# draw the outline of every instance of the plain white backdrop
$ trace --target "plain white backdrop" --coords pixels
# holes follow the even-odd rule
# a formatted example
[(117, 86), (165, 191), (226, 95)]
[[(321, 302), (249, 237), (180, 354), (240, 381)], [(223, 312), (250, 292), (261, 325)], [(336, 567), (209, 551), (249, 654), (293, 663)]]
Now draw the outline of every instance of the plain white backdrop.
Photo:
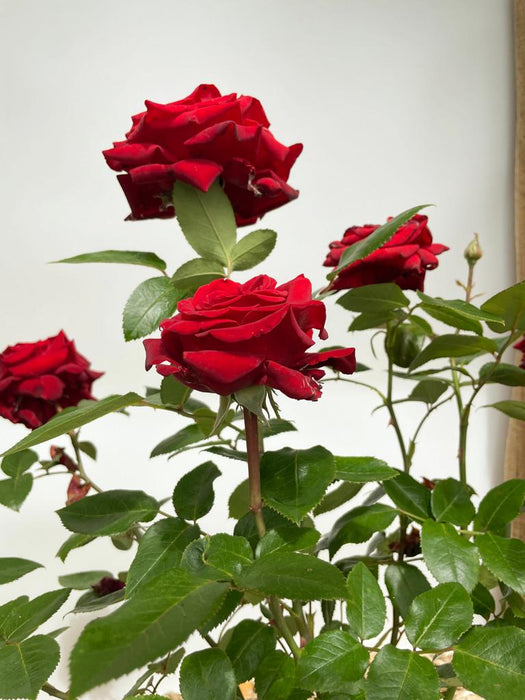
[[(276, 251), (259, 269), (283, 282), (303, 272), (319, 287), (327, 270), (321, 267), (328, 243), (353, 224), (377, 223), (415, 204), (433, 202), (429, 220), (436, 241), (451, 247), (427, 278), (426, 291), (451, 299), (461, 294), (454, 280), (466, 277), (462, 251), (477, 230), (485, 254), (476, 271), (476, 291), (486, 297), (513, 283), (513, 85), (512, 4), (510, 0), (284, 0), (251, 1), (111, 0), (1, 0), (0, 11), (1, 92), (4, 106), (1, 115), (3, 245), (0, 260), (0, 349), (20, 341), (35, 341), (65, 330), (96, 369), (107, 372), (94, 386), (97, 397), (134, 390), (159, 382), (154, 373), (145, 374), (142, 342), (123, 343), (120, 311), (134, 287), (152, 274), (137, 267), (46, 265), (51, 261), (79, 253), (107, 249), (152, 250), (167, 260), (171, 271), (192, 255), (174, 221), (123, 222), (129, 209), (113, 172), (107, 168), (100, 152), (121, 138), (146, 98), (165, 103), (186, 96), (201, 82), (213, 82), (223, 91), (255, 95), (263, 102), (275, 136), (285, 144), (305, 143), (289, 182), (302, 191), (298, 200), (264, 217), (263, 224), (280, 232)], [(97, 568), (126, 569), (131, 557), (100, 541), (73, 553), (64, 565), (54, 555), (67, 534), (53, 512), (64, 504), (66, 481), (56, 477), (38, 480), (20, 515), (2, 507), (0, 556), (22, 556), (42, 562), (47, 568), (2, 588), (0, 603), (22, 593), (33, 595), (56, 586), (59, 574)], [(129, 418), (117, 414), (85, 428), (83, 436), (99, 445), (99, 461), (89, 466), (94, 480), (108, 488), (141, 488), (159, 498), (169, 496), (177, 477), (206, 458), (191, 453), (171, 461), (147, 458), (153, 445), (185, 424), (178, 418), (137, 408)], [(284, 416), (295, 419), (300, 432), (273, 439), (272, 446), (330, 444), (335, 454), (371, 454), (399, 465), (394, 436), (382, 411), (370, 416), (375, 400), (364, 390), (331, 383), (319, 403), (281, 401)], [(501, 479), (506, 419), (484, 408), (474, 411), (470, 444), (470, 481), (481, 494)], [(432, 416), (417, 448), (415, 476), (442, 477), (456, 474), (457, 431), (452, 409)], [(328, 300), (329, 342), (356, 345), (359, 361), (376, 366), (365, 334), (347, 335), (348, 315)], [(223, 462), (223, 477), (217, 481), (218, 505), (203, 525), (215, 529), (234, 526), (220, 511), (231, 489), (245, 477), (239, 463)], [(129, 679), (86, 694), (86, 700), (117, 700), (132, 683)], [(72, 625), (62, 638), (69, 645), (88, 618), (60, 617), (43, 629)], [(0, 448), (6, 449), (28, 431), (4, 421), (0, 425)], [(67, 687), (67, 658), (52, 679), (59, 688)], [(493, 389), (479, 405), (505, 397), (507, 392)], [(404, 425), (414, 425), (418, 410), (403, 412)], [(175, 689), (173, 679), (161, 687)], [(373, 380), (385, 381), (378, 370)], [(74, 595), (64, 609), (73, 608)]]

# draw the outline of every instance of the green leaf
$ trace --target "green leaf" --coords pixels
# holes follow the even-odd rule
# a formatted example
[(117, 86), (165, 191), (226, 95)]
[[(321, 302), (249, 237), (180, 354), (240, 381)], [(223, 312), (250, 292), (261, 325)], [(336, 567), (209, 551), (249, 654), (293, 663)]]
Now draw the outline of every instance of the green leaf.
[(243, 598), (243, 592), (232, 588), (228, 590), (221, 603), (217, 609), (203, 624), (199, 626), (199, 632), (203, 635), (210, 633), (215, 628), (228, 620), (232, 614), (236, 611)]
[(98, 401), (83, 401), (77, 407), (65, 409), (41, 426), (35, 429), (11, 448), (2, 454), (6, 455), (11, 454), (54, 438), (80, 427), (101, 417), (129, 406), (140, 403), (143, 399), (137, 394), (132, 391), (124, 395), (114, 395)]
[(431, 495), (429, 490), (406, 473), (400, 472), (396, 478), (383, 483), (383, 488), (395, 505), (415, 520), (424, 520), (431, 516), (430, 503)]
[(335, 489), (327, 493), (319, 505), (314, 508), (313, 513), (315, 515), (319, 515), (328, 512), (337, 508), (345, 503), (355, 496), (363, 488), (363, 483), (344, 482)]
[(493, 340), (482, 336), (482, 337), (457, 334), (444, 334), (431, 341), (416, 357), (410, 366), (411, 371), (432, 360), (438, 358), (465, 357), (485, 352), (492, 353), (497, 352), (497, 345)]
[(27, 698), (31, 700), (36, 700), (41, 687), (53, 672), (57, 666), (60, 656), (59, 646), (55, 640), (43, 635), (37, 635), (19, 644), (10, 644), (0, 648), (0, 698)]
[(375, 577), (363, 563), (359, 562), (349, 573), (347, 579), (347, 602), (346, 612), (351, 631), (360, 639), (369, 639), (379, 634), (384, 627), (386, 615), (386, 607), (384, 597)]
[(228, 583), (202, 582), (181, 569), (171, 569), (154, 578), (138, 590), (134, 596), (119, 608), (105, 617), (90, 622), (83, 631), (73, 650), (70, 663), (71, 681), (70, 695), (75, 696), (80, 695), (88, 690), (140, 667), (177, 647), (203, 622), (214, 612), (228, 587)]
[(150, 454), (150, 458), (168, 453), (175, 454), (188, 446), (204, 439), (203, 433), (197, 424), (191, 424), (183, 428), (173, 435), (163, 440), (154, 447)]
[(481, 367), (479, 374), (480, 379), (492, 383), (497, 383), (509, 386), (525, 386), (525, 369), (506, 363), (498, 363), (492, 362), (486, 364)]
[(335, 468), (333, 455), (320, 445), (309, 449), (301, 450), (286, 448), (273, 452), (265, 452), (261, 459), (261, 489), (263, 498), (266, 504), (294, 522), (299, 523), (322, 499), (326, 489), (335, 477)]
[(472, 601), (466, 590), (458, 583), (443, 583), (428, 591), (420, 594), (413, 600), (408, 613), (405, 627), (407, 638), (414, 647), (418, 647), (425, 651), (441, 650), (455, 643), (460, 636), (472, 625), (473, 611)]
[(31, 450), (24, 450), (14, 454), (8, 455), (2, 460), (1, 467), (2, 470), (7, 476), (16, 478), (28, 470), (38, 459), (37, 453)]
[(300, 687), (313, 691), (324, 692), (345, 690), (348, 686), (362, 677), (368, 662), (368, 651), (348, 633), (341, 630), (332, 630), (321, 634), (308, 643), (303, 649), (297, 667), (297, 677), (296, 684)]
[(276, 638), (274, 629), (270, 626), (254, 620), (243, 620), (232, 629), (225, 651), (231, 662), (235, 675), (237, 683), (245, 682), (254, 676), (261, 661), (275, 650)]
[(236, 680), (230, 660), (223, 650), (218, 648), (213, 648), (193, 653), (185, 657), (181, 665), (180, 680), (181, 691), (184, 695), (185, 700), (225, 700), (235, 700), (237, 693)]
[(150, 252), (113, 250), (108, 250), (82, 254), (72, 257), (52, 262), (54, 263), (67, 263), (71, 264), (88, 263), (113, 263), (138, 265), (156, 269), (163, 272), (166, 268), (166, 263), (154, 253)]
[(471, 331), (481, 335), (483, 331), (480, 321), (486, 321), (498, 326), (502, 330), (504, 326), (503, 320), (499, 315), (495, 315), (479, 309), (475, 306), (463, 300), (445, 300), (441, 298), (433, 298), (421, 292), (417, 293), (422, 302), (421, 308), (432, 317), (458, 329)]
[(95, 570), (93, 571), (87, 571), (64, 575), (59, 577), (58, 580), (61, 586), (72, 589), (79, 590), (91, 589), (92, 585), (95, 584), (105, 577), (112, 577), (111, 571), (103, 570)]
[(288, 552), (275, 552), (257, 560), (252, 564), (244, 568), (236, 581), (241, 588), (259, 591), (267, 595), (277, 595), (281, 597), (306, 600), (327, 599), (344, 599), (346, 595), (345, 581), (342, 573), (334, 566), (311, 555)]
[[(246, 537), (250, 543), (253, 549), (255, 549), (260, 539), (252, 512), (248, 512), (235, 524), (234, 531), (235, 535)], [(276, 529), (282, 527), (297, 527), (277, 512), (269, 508), (263, 507), (262, 512), (267, 530)]]
[(20, 474), (22, 475), (10, 479), (0, 480), (0, 504), (1, 504), (13, 510), (18, 511), (32, 489), (33, 482), (33, 478), (31, 474)]
[(260, 229), (249, 233), (237, 242), (232, 249), (232, 270), (246, 270), (254, 267), (267, 258), (274, 248), (277, 240), (277, 235), (275, 231), (267, 229)]
[(439, 680), (436, 670), (431, 661), (410, 651), (398, 649), (388, 644), (380, 650), (371, 665), (367, 681), (367, 687), (366, 696), (367, 700), (436, 700), (440, 697), (439, 690)]
[(250, 544), (246, 538), (239, 536), (235, 536), (223, 533), (221, 533), (208, 537), (202, 558), (204, 563), (212, 567), (222, 573), (228, 578), (234, 579), (241, 573), (242, 567), (249, 565), (253, 562), (253, 552)]
[(356, 312), (370, 312), (375, 313), (393, 310), (409, 306), (409, 300), (403, 293), (398, 285), (393, 283), (382, 283), (362, 286), (352, 289), (346, 293), (337, 300), (337, 304), (348, 310)]
[(336, 269), (331, 275), (332, 277), (340, 271), (351, 264), (366, 257), (379, 248), (391, 239), (399, 228), (423, 208), (430, 205), (421, 205), (407, 210), (389, 220), (388, 222), (378, 228), (364, 239), (348, 247), (343, 253)]
[(474, 530), (489, 530), (498, 531), (502, 529), (510, 522), (519, 515), (525, 498), (525, 479), (510, 479), (497, 486), (488, 492), (482, 500), (479, 506), (477, 515), (474, 519)]
[(88, 441), (80, 441), (78, 444), (79, 449), (91, 458), (91, 459), (96, 460), (97, 456), (97, 450), (94, 444)]
[(495, 611), (495, 600), (489, 591), (480, 583), (478, 583), (471, 593), (472, 602), (473, 602), (474, 613), (482, 616), (487, 620)]
[(307, 551), (309, 554), (313, 550), (321, 534), (312, 527), (302, 527), (292, 526), (290, 527), (283, 527), (272, 530), (268, 530), (258, 543), (256, 550), (256, 556), (259, 557), (277, 551)]
[(255, 674), (255, 687), (257, 694), (258, 700), (288, 700), (291, 692), (295, 684), (295, 665), (293, 659), (289, 656), (281, 651), (275, 650), (266, 655), (259, 664)]
[(41, 564), (22, 558), (0, 558), (0, 584), (4, 584), (18, 579), (24, 576), (34, 570), (43, 566)]
[(143, 281), (133, 292), (126, 303), (122, 321), (125, 341), (138, 339), (147, 335), (157, 329), (163, 320), (170, 317), (176, 311), (177, 303), (184, 297), (184, 291), (176, 288), (171, 280), (165, 277), (155, 277)]
[(232, 493), (228, 501), (228, 512), (230, 518), (239, 519), (249, 512), (249, 481), (247, 478), (237, 486)]
[(499, 579), (519, 593), (525, 596), (525, 543), (517, 539), (500, 537), (491, 533), (475, 537), (475, 542), (485, 565)]
[(389, 565), (385, 572), (385, 582), (389, 595), (392, 600), (395, 607), (402, 617), (406, 618), (410, 606), (415, 597), (431, 589), (430, 584), (420, 570), (412, 565), (403, 562)]
[(140, 541), (137, 552), (129, 570), (126, 581), (126, 597), (130, 597), (148, 581), (167, 570), (177, 567), (180, 563), (183, 551), (189, 543), (199, 537), (200, 533), (198, 526), (189, 524), (178, 518), (166, 518), (155, 523), (149, 528)]
[(342, 457), (336, 456), (335, 459), (336, 478), (342, 480), (351, 482), (362, 483), (373, 481), (381, 481), (386, 479), (390, 479), (398, 475), (398, 471), (390, 467), (384, 461), (371, 457)]
[(421, 538), (423, 555), (426, 565), (437, 581), (441, 583), (454, 582), (460, 583), (470, 593), (477, 584), (479, 571), (479, 555), (475, 546), (457, 533), (454, 527), (448, 523), (439, 523), (429, 519), (423, 523)]
[(69, 553), (75, 549), (82, 547), (96, 539), (94, 536), (79, 534), (72, 534), (61, 546), (58, 551), (56, 556), (61, 559), (63, 563), (67, 557)]
[(408, 398), (413, 401), (422, 402), (431, 405), (437, 401), (448, 388), (448, 384), (444, 381), (432, 379), (428, 379), (419, 382), (412, 390)]
[(69, 590), (59, 589), (59, 590), (48, 592), (18, 606), (3, 620), (0, 626), (0, 637), (9, 642), (19, 642), (29, 636), (42, 624), (52, 616), (65, 602), (70, 594)]
[(174, 286), (180, 289), (196, 289), (201, 286), (207, 284), (213, 280), (221, 278), (225, 276), (223, 265), (217, 261), (203, 258), (197, 258), (188, 261), (180, 266), (175, 272), (171, 279)]
[(242, 406), (259, 417), (263, 422), (265, 419), (263, 409), (266, 397), (266, 387), (261, 385), (255, 385), (240, 390), (234, 393), (235, 400)]
[(182, 518), (194, 521), (204, 516), (211, 510), (214, 500), (214, 495), (213, 484), (214, 480), (220, 476), (221, 472), (213, 462), (208, 461), (195, 468), (180, 479), (175, 487), (173, 494), (173, 505), (178, 515)]
[(501, 627), (497, 628), (475, 628), (465, 635), (455, 649), (453, 660), (453, 666), (463, 685), (470, 690), (489, 700), (509, 700), (523, 697), (525, 689), (525, 631), (512, 627)]
[(488, 323), (489, 327), (494, 331), (498, 333), (515, 330), (525, 330), (525, 281), (522, 281), (493, 296), (482, 305), (481, 309), (504, 319), (505, 323), (504, 329), (498, 324)]
[(179, 180), (175, 184), (173, 190), (173, 200), (177, 218), (182, 231), (188, 242), (199, 255), (206, 258), (213, 258), (231, 269), (232, 251), (236, 241), (236, 229), (234, 213), (230, 201), (218, 182), (214, 183), (207, 192), (203, 192)]
[(83, 594), (77, 601), (74, 608), (71, 612), (74, 614), (89, 613), (100, 610), (123, 601), (125, 596), (125, 589), (120, 589), (118, 590), (100, 597), (94, 590), (90, 590)]
[(378, 312), (371, 312), (361, 313), (353, 319), (348, 329), (350, 331), (357, 331), (383, 327), (388, 323), (396, 320), (396, 312), (389, 310)]
[(276, 435), (281, 434), (285, 432), (297, 431), (297, 429), (293, 423), (287, 420), (279, 418), (272, 418), (261, 425), (261, 430), (263, 438), (269, 438)]
[(168, 375), (162, 379), (160, 391), (161, 400), (163, 404), (171, 405), (182, 408), (189, 396), (192, 390), (188, 387), (180, 382), (172, 375)]
[(72, 532), (91, 535), (111, 535), (125, 532), (129, 527), (137, 522), (144, 522), (152, 520), (158, 512), (159, 504), (155, 499), (142, 491), (120, 490), (111, 490), (86, 497), (67, 506), (57, 511), (64, 526)]
[(467, 486), (452, 478), (448, 478), (437, 482), (431, 494), (431, 501), (432, 511), (436, 520), (449, 522), (462, 527), (466, 527), (472, 520), (475, 514), (475, 510), (470, 498), (472, 493)]
[(525, 420), (525, 401), (509, 400), (503, 400), (505, 401), (500, 401), (493, 404), (489, 404), (488, 407), (493, 407), (500, 411), (506, 415), (512, 418), (520, 420)]
[(396, 516), (396, 511), (387, 505), (381, 504), (375, 504), (368, 506), (359, 506), (346, 513), (339, 518), (334, 525), (328, 537), (328, 547), (331, 558), (345, 543), (358, 543), (366, 541), (376, 532), (386, 529), (392, 522)]

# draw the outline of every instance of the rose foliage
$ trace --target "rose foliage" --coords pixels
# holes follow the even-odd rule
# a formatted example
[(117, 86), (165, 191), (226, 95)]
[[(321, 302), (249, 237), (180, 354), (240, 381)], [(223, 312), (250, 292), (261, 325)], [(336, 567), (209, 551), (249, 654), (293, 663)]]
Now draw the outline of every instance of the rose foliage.
[[(15, 344), (0, 354), (0, 415), (31, 430), (3, 454), (0, 505), (19, 511), (38, 477), (65, 474), (48, 505), (70, 534), (56, 553), (65, 568), (54, 587), (29, 601), (18, 580), (26, 574), (38, 578), (41, 564), (21, 557), (5, 540), (0, 566), (0, 583), (17, 586), (0, 607), (0, 698), (88, 698), (92, 689), (124, 676), (120, 698), (161, 700), (179, 684), (184, 700), (237, 700), (253, 690), (259, 700), (451, 700), (459, 687), (488, 700), (525, 698), (525, 543), (511, 536), (513, 522), (523, 508), (525, 480), (511, 478), (478, 498), (468, 481), (470, 454), (469, 419), (474, 408), (495, 409), (515, 420), (525, 420), (525, 402), (504, 399), (489, 406), (481, 397), (486, 385), (525, 386), (525, 367), (516, 363), (511, 347), (524, 351), (525, 281), (479, 301), (473, 294), (474, 269), (483, 254), (476, 238), (466, 249), (466, 281), (459, 299), (445, 299), (422, 291), (446, 246), (433, 242), (422, 206), (405, 211), (381, 226), (349, 227), (342, 240), (330, 243), (328, 283), (311, 283), (302, 275), (280, 284), (262, 270), (238, 282), (235, 271), (253, 269), (267, 259), (276, 244), (276, 232), (263, 228), (238, 237), (237, 225), (249, 224), (298, 195), (286, 182), (301, 146), (284, 147), (271, 135), (264, 111), (256, 98), (221, 94), (214, 86), (201, 85), (187, 98), (163, 105), (148, 102), (127, 136), (104, 155), (120, 180), (135, 219), (174, 216), (196, 256), (183, 263), (175, 243), (176, 270), (151, 251), (110, 250), (81, 254), (62, 263), (130, 263), (151, 271), (128, 298), (122, 317), (125, 340), (143, 338), (152, 386), (141, 396), (133, 392), (92, 400), (91, 385), (98, 376), (63, 333), (43, 341)], [(103, 488), (110, 461), (98, 469), (89, 424), (115, 411), (129, 413), (129, 430), (138, 430), (140, 410), (172, 416), (175, 431), (151, 448), (151, 458), (162, 462), (174, 485), (159, 499), (149, 494), (149, 469), (142, 469), (143, 489)], [(432, 413), (447, 409), (458, 417), (448, 460), (429, 466), (417, 448)], [(293, 399), (339, 401), (338, 425), (327, 425), (318, 409), (316, 435), (296, 433)], [(367, 389), (376, 397), (385, 426), (365, 455), (354, 453), (352, 437), (366, 419), (359, 405)], [(349, 314), (349, 339), (341, 347), (313, 346), (337, 331), (331, 316), (334, 302)], [(213, 529), (223, 504), (215, 502), (215, 482), (232, 488), (228, 503), (231, 526), (223, 533)], [(62, 631), (70, 649), (68, 687), (53, 674), (59, 660)], [(356, 362), (370, 337), (380, 335), (373, 369)], [(130, 564), (118, 572), (106, 554), (108, 544), (128, 554)], [(93, 572), (69, 563), (89, 548), (99, 562)], [(336, 430), (348, 436), (345, 448), (315, 444)], [(373, 455), (392, 438), (399, 447), (386, 461)], [(47, 455), (32, 449), (54, 440)], [(95, 691), (116, 698), (114, 688)], [(125, 460), (126, 443), (117, 447)]]

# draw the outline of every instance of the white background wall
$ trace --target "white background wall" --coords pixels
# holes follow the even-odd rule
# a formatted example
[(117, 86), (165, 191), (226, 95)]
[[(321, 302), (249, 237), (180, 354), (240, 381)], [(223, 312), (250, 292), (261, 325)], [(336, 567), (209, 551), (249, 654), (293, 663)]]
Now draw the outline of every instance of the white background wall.
[[(159, 380), (144, 372), (142, 343), (123, 343), (120, 327), (121, 308), (132, 289), (150, 274), (145, 269), (110, 266), (49, 266), (44, 263), (82, 252), (113, 248), (157, 251), (173, 269), (192, 255), (174, 221), (123, 222), (128, 207), (113, 174), (99, 152), (121, 138), (146, 97), (163, 103), (184, 97), (200, 82), (213, 82), (224, 92), (250, 93), (262, 100), (277, 138), (288, 145), (300, 140), (306, 145), (289, 182), (302, 191), (299, 200), (266, 216), (263, 225), (277, 229), (280, 235), (275, 253), (261, 269), (284, 281), (304, 272), (320, 287), (326, 271), (320, 266), (328, 243), (352, 224), (378, 222), (416, 203), (435, 202), (429, 216), (435, 240), (451, 247), (427, 279), (427, 292), (452, 298), (460, 294), (454, 280), (466, 276), (462, 252), (475, 230), (480, 233), (485, 256), (478, 267), (476, 292), (488, 296), (513, 282), (512, 201), (512, 17), (510, 0), (286, 0), (248, 1), (114, 0), (3, 0), (0, 6), (3, 111), (1, 121), (3, 245), (0, 257), (0, 347), (50, 336), (63, 328), (97, 369), (107, 373), (96, 385), (97, 396), (135, 390)], [(63, 505), (67, 483), (57, 477), (39, 480), (19, 515), (2, 508), (0, 556), (24, 556), (44, 563), (46, 568), (2, 589), (2, 600), (56, 586), (57, 574), (94, 568), (126, 569), (130, 558), (103, 541), (73, 553), (64, 566), (53, 555), (67, 535), (53, 511)], [(159, 498), (169, 494), (179, 474), (199, 463), (197, 455), (147, 461), (151, 446), (184, 424), (176, 418), (137, 408), (131, 417), (112, 416), (84, 429), (85, 438), (97, 442), (101, 459), (91, 470), (94, 479), (107, 488), (142, 488)], [(399, 465), (393, 434), (382, 411), (369, 417), (375, 400), (363, 390), (328, 384), (319, 403), (281, 401), (286, 416), (295, 418), (301, 432), (273, 442), (298, 446), (330, 442), (336, 454), (373, 454)], [(470, 480), (481, 493), (501, 479), (506, 420), (484, 409), (474, 412), (470, 446)], [(441, 413), (430, 420), (416, 459), (414, 474), (441, 477), (456, 474), (456, 430), (453, 414)], [(348, 315), (328, 302), (330, 342), (348, 343)], [(218, 486), (220, 504), (243, 476), (240, 464), (228, 462)], [(117, 700), (132, 682), (128, 681), (86, 694), (87, 699)], [(26, 428), (0, 423), (0, 448), (4, 449), (26, 434)], [(373, 363), (365, 336), (350, 339), (363, 363)], [(61, 637), (70, 643), (87, 618), (65, 618), (73, 629)], [(60, 687), (67, 687), (65, 659), (53, 680)], [(215, 529), (223, 519), (218, 508), (206, 523)], [(417, 412), (404, 413), (406, 425), (413, 425)], [(507, 395), (495, 390), (479, 404)]]

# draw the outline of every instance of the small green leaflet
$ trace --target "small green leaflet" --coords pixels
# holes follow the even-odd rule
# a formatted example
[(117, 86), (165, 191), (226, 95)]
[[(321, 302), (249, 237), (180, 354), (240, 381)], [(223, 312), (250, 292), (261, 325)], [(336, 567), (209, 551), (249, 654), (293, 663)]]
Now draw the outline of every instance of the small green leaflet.
[(172, 281), (165, 277), (155, 277), (143, 281), (133, 292), (126, 303), (123, 313), (122, 323), (125, 341), (135, 340), (148, 335), (158, 328), (161, 322), (175, 313), (178, 302), (185, 296), (185, 291), (175, 287)]
[(0, 558), (0, 584), (4, 584), (16, 580), (38, 568), (42, 568), (41, 564), (22, 558)]
[(368, 639), (380, 634), (385, 624), (386, 608), (384, 597), (375, 577), (363, 563), (359, 562), (350, 572), (347, 578), (347, 597), (346, 602), (347, 618), (352, 632), (360, 639)]
[(477, 549), (473, 544), (457, 533), (454, 527), (448, 523), (439, 523), (429, 519), (423, 523), (421, 538), (423, 555), (426, 564), (433, 575), (440, 583), (455, 582), (462, 584), (465, 589), (470, 592), (477, 585), (479, 569), (479, 555)]
[(204, 258), (198, 258), (188, 261), (179, 267), (171, 278), (172, 282), (177, 288), (184, 289), (195, 289), (216, 279), (224, 277), (224, 269), (221, 263), (215, 260), (208, 260)]
[(41, 687), (53, 672), (57, 666), (60, 656), (59, 646), (55, 640), (47, 636), (37, 635), (19, 643), (7, 645), (0, 648), (0, 698), (26, 698), (30, 700), (36, 700)]
[(150, 252), (109, 250), (80, 254), (76, 256), (52, 262), (54, 263), (67, 263), (71, 264), (90, 263), (114, 263), (138, 265), (156, 269), (160, 271), (165, 271), (166, 267), (166, 263), (154, 253)]
[(386, 645), (378, 653), (371, 665), (368, 677), (366, 694), (367, 700), (436, 700), (441, 697), (439, 691), (439, 679), (435, 668), (430, 660), (410, 651), (398, 649), (390, 645)]
[(275, 246), (277, 235), (275, 231), (267, 229), (262, 229), (251, 232), (236, 243), (232, 250), (232, 269), (237, 270), (246, 270), (254, 267), (267, 258)]
[(229, 658), (223, 650), (217, 648), (195, 652), (185, 657), (181, 665), (180, 678), (180, 686), (186, 700), (234, 700), (237, 696), (237, 685), (234, 672)]

